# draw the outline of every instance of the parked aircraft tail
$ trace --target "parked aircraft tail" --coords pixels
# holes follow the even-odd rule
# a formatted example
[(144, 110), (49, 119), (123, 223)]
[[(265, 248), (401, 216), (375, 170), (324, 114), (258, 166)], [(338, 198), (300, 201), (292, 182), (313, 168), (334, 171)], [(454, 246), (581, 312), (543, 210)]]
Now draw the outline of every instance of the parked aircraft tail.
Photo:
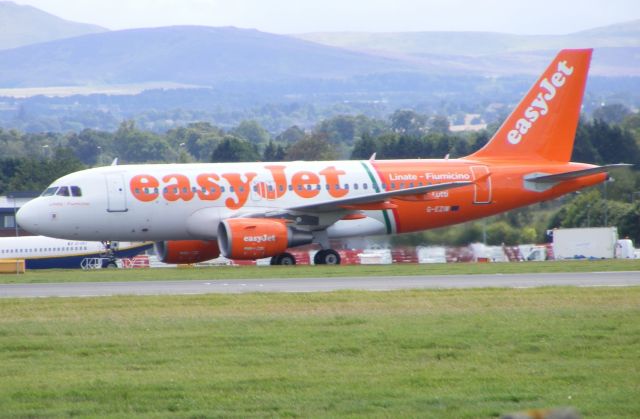
[(491, 139), (483, 148), (468, 157), (473, 159), (510, 160), (528, 161), (535, 160), (569, 162), (572, 153), (574, 140), (579, 118), (582, 100), (592, 53), (592, 49), (569, 49), (560, 51), (553, 61)]

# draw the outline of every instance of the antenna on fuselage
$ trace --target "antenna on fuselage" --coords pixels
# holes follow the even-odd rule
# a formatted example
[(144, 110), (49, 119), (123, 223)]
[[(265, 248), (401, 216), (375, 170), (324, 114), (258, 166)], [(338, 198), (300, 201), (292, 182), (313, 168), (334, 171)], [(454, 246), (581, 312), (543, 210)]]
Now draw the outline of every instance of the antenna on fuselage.
[(369, 159), (369, 161), (375, 161), (376, 157), (376, 152), (374, 152)]
[(114, 159), (111, 164), (111, 166), (117, 166), (118, 164), (118, 157), (114, 158)]

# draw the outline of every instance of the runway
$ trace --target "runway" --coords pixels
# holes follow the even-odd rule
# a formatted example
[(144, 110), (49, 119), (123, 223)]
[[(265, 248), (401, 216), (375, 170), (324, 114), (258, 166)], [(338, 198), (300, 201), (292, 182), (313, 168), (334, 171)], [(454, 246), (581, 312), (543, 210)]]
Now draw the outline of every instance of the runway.
[(224, 294), (262, 292), (281, 292), (292, 293), (325, 292), (348, 290), (385, 291), (408, 289), (453, 289), (476, 288), (528, 288), (554, 286), (597, 287), (615, 287), (640, 286), (640, 271), (623, 272), (552, 273), (471, 275), (357, 277), (315, 278), (223, 280), (116, 282), (81, 283), (19, 284), (0, 284), (0, 298), (77, 297), (111, 296), (118, 295), (171, 295)]

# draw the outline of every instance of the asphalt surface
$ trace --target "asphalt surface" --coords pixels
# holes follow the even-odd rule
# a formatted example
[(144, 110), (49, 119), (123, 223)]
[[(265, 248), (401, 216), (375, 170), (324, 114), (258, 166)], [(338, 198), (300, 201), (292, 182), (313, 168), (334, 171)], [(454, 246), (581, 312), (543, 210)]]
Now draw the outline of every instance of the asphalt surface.
[(640, 271), (625, 272), (555, 273), (468, 275), (368, 277), (318, 278), (224, 280), (160, 281), (128, 282), (78, 283), (22, 284), (0, 284), (0, 298), (79, 297), (125, 295), (183, 295), (216, 293), (285, 292), (297, 293), (310, 292), (326, 292), (342, 290), (357, 290), (382, 291), (408, 289), (452, 289), (475, 288), (527, 288), (553, 286), (599, 287), (615, 287), (640, 286)]

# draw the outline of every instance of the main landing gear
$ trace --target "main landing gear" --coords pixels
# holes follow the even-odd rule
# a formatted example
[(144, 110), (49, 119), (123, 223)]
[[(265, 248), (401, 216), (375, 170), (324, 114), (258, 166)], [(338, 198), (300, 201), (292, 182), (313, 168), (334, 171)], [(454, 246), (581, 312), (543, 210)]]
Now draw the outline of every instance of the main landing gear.
[(285, 252), (283, 253), (282, 253), (272, 257), (270, 261), (270, 265), (296, 265), (296, 260), (295, 258), (292, 254)]
[[(338, 265), (341, 263), (341, 259), (339, 253), (332, 249), (322, 249), (315, 254), (314, 259), (314, 264), (319, 265)], [(270, 261), (270, 265), (296, 265), (296, 259), (292, 254), (285, 252), (272, 257)]]
[(341, 261), (340, 255), (335, 250), (331, 249), (322, 249), (316, 253), (314, 257), (314, 264), (319, 265), (340, 265)]

